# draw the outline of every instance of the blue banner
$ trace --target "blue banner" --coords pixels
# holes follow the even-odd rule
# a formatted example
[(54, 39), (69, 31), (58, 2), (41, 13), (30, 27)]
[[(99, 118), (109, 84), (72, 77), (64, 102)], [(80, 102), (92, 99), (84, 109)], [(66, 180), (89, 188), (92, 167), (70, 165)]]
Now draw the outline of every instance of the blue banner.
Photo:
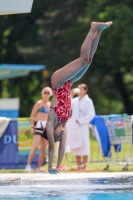
[[(20, 155), (18, 152), (18, 127), (17, 120), (11, 120), (6, 130), (0, 140), (0, 169), (24, 169), (26, 165), (27, 161), (28, 155)], [(33, 168), (37, 168), (38, 158), (38, 154), (36, 154), (32, 162), (31, 167)]]

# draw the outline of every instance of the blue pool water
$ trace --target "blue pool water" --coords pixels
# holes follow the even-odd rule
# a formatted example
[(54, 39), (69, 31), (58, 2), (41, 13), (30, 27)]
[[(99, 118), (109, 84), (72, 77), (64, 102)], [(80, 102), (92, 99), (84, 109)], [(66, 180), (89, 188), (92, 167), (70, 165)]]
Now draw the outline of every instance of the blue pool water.
[(119, 178), (105, 178), (85, 179), (65, 180), (41, 181), (35, 182), (21, 181), (21, 180), (15, 183), (4, 182), (0, 182), (0, 199), (7, 200), (18, 200), (16, 199), (23, 200), (69, 200), (128, 200), (133, 199), (133, 178), (131, 177), (121, 177)]

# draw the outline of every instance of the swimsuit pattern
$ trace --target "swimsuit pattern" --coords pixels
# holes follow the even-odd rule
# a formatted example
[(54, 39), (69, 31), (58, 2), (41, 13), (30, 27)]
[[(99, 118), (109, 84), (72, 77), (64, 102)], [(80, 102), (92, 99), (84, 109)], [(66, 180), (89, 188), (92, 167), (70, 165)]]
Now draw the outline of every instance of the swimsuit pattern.
[(71, 97), (70, 92), (71, 88), (71, 84), (70, 80), (66, 82), (61, 88), (57, 89), (52, 86), (52, 88), (57, 97), (58, 101), (58, 103), (56, 107), (52, 107), (50, 108), (54, 109), (55, 112), (57, 116), (58, 122), (59, 123), (63, 122), (67, 122), (69, 117), (70, 117), (71, 113)]

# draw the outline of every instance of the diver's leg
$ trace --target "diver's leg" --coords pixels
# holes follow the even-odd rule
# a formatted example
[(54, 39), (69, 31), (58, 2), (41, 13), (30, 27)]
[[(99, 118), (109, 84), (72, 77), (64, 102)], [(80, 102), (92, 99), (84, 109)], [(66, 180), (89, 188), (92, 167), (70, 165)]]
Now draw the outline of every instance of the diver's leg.
[[(100, 29), (105, 29), (109, 27), (112, 23), (112, 22), (101, 23), (99, 22), (93, 22), (92, 21), (90, 30), (89, 32), (85, 39), (85, 40), (81, 48), (81, 50), (80, 57), (57, 71), (54, 73), (51, 79), (52, 83), (55, 88), (60, 88), (66, 81), (70, 80), (80, 72), (86, 65), (86, 64), (91, 63), (90, 60), (90, 52), (92, 47), (92, 43), (95, 36), (95, 33)], [(94, 50), (94, 45), (93, 48)]]
[(79, 80), (85, 73), (88, 69), (92, 61), (94, 55), (98, 46), (98, 44), (101, 34), (103, 30), (104, 29), (99, 29), (99, 30), (95, 32), (92, 43), (89, 57), (89, 63), (85, 65), (83, 69), (75, 76), (71, 79), (72, 84), (73, 83)]

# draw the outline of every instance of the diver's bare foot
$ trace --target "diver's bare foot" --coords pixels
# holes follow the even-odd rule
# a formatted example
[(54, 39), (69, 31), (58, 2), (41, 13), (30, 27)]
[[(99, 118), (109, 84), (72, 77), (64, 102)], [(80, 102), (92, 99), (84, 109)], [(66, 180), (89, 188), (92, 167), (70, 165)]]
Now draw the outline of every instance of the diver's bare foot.
[(97, 30), (103, 30), (107, 28), (113, 24), (113, 22), (111, 21), (107, 22), (103, 23), (105, 22), (92, 22), (91, 24), (91, 28), (96, 31)]

